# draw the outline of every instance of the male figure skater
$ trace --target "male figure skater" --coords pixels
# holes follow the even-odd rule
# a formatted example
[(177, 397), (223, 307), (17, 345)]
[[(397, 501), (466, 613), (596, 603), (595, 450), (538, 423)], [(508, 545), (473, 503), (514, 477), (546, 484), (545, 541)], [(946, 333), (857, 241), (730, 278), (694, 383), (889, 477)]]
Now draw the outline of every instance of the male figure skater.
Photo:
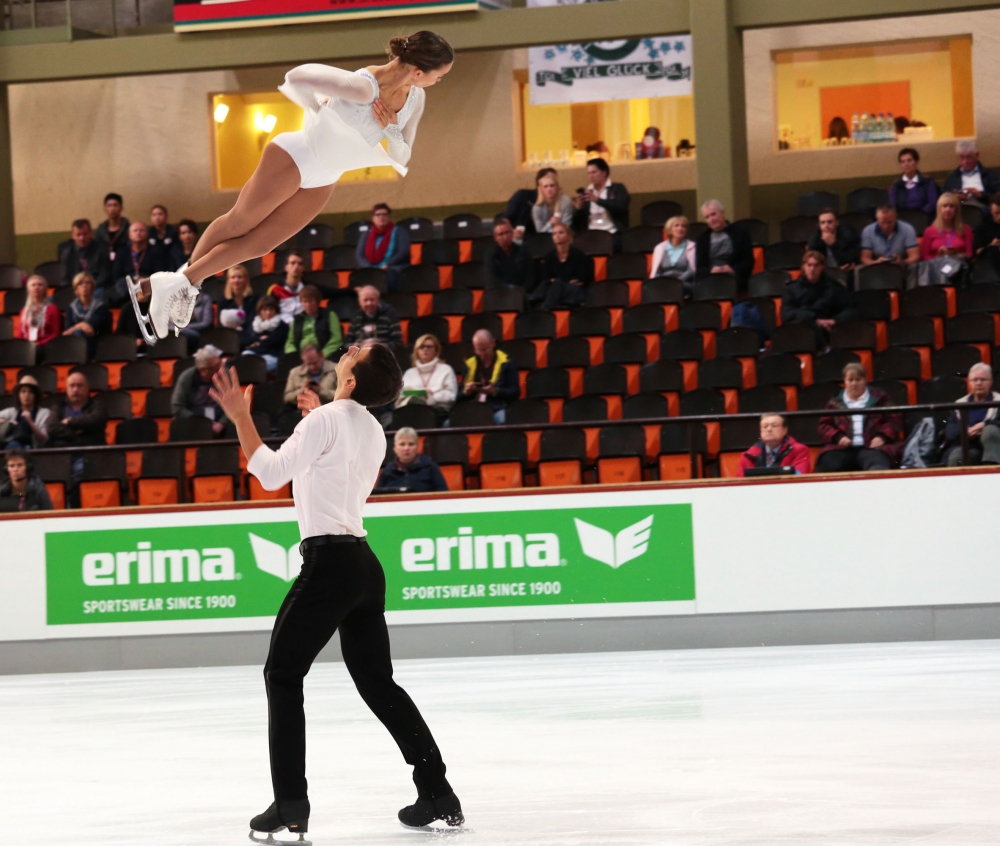
[(403, 377), (391, 349), (377, 344), (363, 350), (353, 345), (337, 364), (338, 385), (333, 402), (323, 405), (307, 391), (299, 401), (306, 415), (277, 453), (263, 444), (251, 420), (252, 386), (242, 389), (235, 371), (219, 370), (211, 394), (235, 425), (251, 471), (268, 491), (277, 489), (291, 480), (302, 543), (303, 567), (277, 614), (264, 671), (268, 699), (270, 762), (275, 801), (250, 823), (252, 831), (272, 833), (284, 828), (301, 836), (307, 831), (310, 807), (305, 774), (305, 723), (303, 707), (303, 680), (316, 656), (339, 627), (343, 658), (362, 698), (392, 735), (412, 770), (419, 798), (397, 814), (404, 827), (423, 828), (440, 819), (453, 828), (464, 823), (460, 802), (446, 779), (442, 757), (429, 730), (412, 700), (393, 680), (389, 641), (384, 615), (385, 579), (380, 563), (366, 542), (361, 510), (377, 479), (385, 452), (384, 430), (367, 409), (388, 404), (399, 395)]

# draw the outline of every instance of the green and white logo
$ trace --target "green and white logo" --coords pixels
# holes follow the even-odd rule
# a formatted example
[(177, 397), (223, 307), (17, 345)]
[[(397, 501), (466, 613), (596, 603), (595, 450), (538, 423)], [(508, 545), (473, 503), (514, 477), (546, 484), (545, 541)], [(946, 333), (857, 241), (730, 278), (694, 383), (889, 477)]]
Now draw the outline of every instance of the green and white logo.
[[(433, 609), (693, 600), (695, 595), (691, 508), (688, 504), (367, 517), (368, 540), (386, 570), (386, 610)], [(295, 522), (46, 533), (47, 620), (49, 625), (227, 617), (273, 616), (302, 565)]]

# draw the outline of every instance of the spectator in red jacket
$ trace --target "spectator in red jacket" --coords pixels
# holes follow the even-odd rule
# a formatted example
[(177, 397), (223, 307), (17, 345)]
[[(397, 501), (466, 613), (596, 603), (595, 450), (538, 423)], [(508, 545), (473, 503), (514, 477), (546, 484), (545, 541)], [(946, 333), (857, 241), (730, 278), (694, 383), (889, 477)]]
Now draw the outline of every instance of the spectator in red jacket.
[(888, 394), (867, 384), (866, 370), (859, 362), (851, 362), (844, 367), (844, 390), (828, 402), (827, 407), (833, 413), (821, 417), (818, 426), (818, 433), (826, 444), (816, 461), (816, 472), (830, 472), (888, 470), (901, 458), (903, 445), (900, 439), (903, 431), (903, 417), (897, 413), (852, 414), (850, 410), (882, 406), (890, 406), (894, 404)]
[(19, 337), (34, 342), (38, 361), (42, 360), (41, 354), (45, 344), (61, 334), (61, 317), (58, 307), (48, 301), (48, 282), (40, 275), (32, 275), (26, 280), (27, 297), (25, 305), (20, 313), (19, 330)]
[(795, 468), (797, 474), (804, 474), (810, 472), (810, 454), (808, 446), (800, 443), (790, 436), (784, 416), (778, 413), (763, 414), (760, 420), (760, 440), (742, 454), (737, 471), (737, 476), (745, 476), (746, 470), (756, 467), (790, 466)]

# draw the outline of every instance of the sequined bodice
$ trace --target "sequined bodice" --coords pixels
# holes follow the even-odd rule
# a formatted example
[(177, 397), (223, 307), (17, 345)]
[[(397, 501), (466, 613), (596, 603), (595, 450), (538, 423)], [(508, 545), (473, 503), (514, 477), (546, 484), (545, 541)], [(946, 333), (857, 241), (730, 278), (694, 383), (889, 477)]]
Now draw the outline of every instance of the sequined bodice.
[[(334, 97), (325, 106), (333, 109), (346, 123), (357, 131), (372, 148), (389, 135), (379, 124), (372, 111), (372, 103), (364, 104), (351, 103)], [(416, 86), (411, 86), (404, 105), (396, 115), (400, 131), (414, 112), (416, 105)], [(362, 68), (354, 72), (371, 81), (375, 91), (375, 99), (379, 98), (379, 86), (377, 80), (367, 69)]]

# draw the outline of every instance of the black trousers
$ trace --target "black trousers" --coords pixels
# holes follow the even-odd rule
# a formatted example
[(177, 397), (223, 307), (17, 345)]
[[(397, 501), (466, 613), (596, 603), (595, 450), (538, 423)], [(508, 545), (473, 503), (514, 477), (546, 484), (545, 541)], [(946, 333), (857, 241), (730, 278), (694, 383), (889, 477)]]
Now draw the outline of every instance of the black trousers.
[(821, 454), (817, 461), (815, 472), (843, 472), (854, 471), (887, 470), (891, 468), (891, 461), (885, 453), (878, 449), (849, 446)]
[(342, 651), (346, 666), (363, 700), (392, 735), (407, 763), (413, 766), (413, 776), (420, 798), (433, 799), (450, 791), (441, 755), (429, 730), (412, 700), (393, 679), (389, 639), (384, 615), (385, 579), (382, 567), (367, 543), (337, 543), (305, 550), (303, 568), (281, 606), (273, 630), (264, 675), (268, 699), (270, 764), (275, 799), (281, 801), (307, 799), (305, 724), (303, 704), (303, 681), (317, 655), (339, 627)]

